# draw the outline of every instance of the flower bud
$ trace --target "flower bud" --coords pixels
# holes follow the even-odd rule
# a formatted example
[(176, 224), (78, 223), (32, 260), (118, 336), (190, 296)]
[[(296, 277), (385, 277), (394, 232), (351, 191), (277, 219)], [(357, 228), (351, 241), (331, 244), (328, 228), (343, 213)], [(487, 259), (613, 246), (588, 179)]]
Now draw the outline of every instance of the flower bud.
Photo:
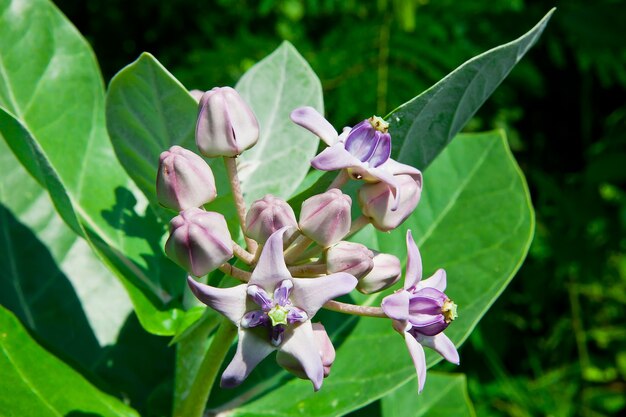
[(191, 208), (182, 212), (170, 221), (170, 235), (165, 246), (165, 251), (168, 256), (186, 270), (196, 276), (202, 276), (213, 270), (228, 260), (233, 256), (231, 237), (225, 219), (220, 213), (208, 212), (198, 208)]
[(260, 243), (264, 243), (274, 232), (286, 226), (292, 226), (293, 228), (288, 229), (284, 236), (287, 239), (298, 227), (294, 212), (287, 202), (271, 195), (267, 195), (261, 199), (254, 202), (251, 206), (246, 216), (245, 224), (246, 235)]
[(365, 294), (369, 294), (381, 291), (391, 286), (397, 282), (401, 275), (401, 263), (399, 259), (392, 255), (384, 253), (376, 253), (373, 259), (373, 267), (369, 273), (360, 279), (356, 287), (358, 291)]
[(200, 156), (179, 146), (174, 146), (160, 154), (156, 188), (158, 202), (165, 207), (175, 210), (180, 211), (193, 207), (199, 207), (215, 199), (216, 195), (216, 189), (214, 177), (211, 168)]
[[(331, 367), (335, 360), (336, 354), (334, 347), (324, 327), (321, 323), (312, 323), (313, 334), (316, 346), (318, 348), (324, 371), (324, 377), (327, 377), (330, 373)], [(277, 361), (279, 365), (296, 376), (303, 379), (308, 379), (308, 378), (299, 360), (282, 350), (279, 350), (276, 356)]]
[(351, 225), (351, 198), (337, 189), (332, 189), (324, 193), (313, 196), (303, 202), (301, 211), (299, 224), (302, 232), (321, 246), (326, 247), (338, 242), (349, 233)]
[(237, 156), (247, 149), (255, 145), (259, 136), (259, 124), (254, 114), (248, 105), (235, 90), (229, 87), (217, 87), (204, 93), (199, 103), (199, 113), (196, 128), (196, 143), (201, 153), (208, 157), (226, 156), (231, 157)]
[(363, 245), (358, 243), (349, 242), (345, 241), (341, 241), (327, 249), (326, 258), (327, 273), (345, 272), (359, 279), (371, 271), (374, 266), (373, 258), (374, 256), (373, 252)]
[(388, 231), (396, 228), (411, 214), (419, 202), (422, 188), (421, 176), (416, 177), (409, 175), (395, 175), (398, 186), (397, 191), (399, 198), (397, 209), (393, 210), (395, 198), (390, 187), (386, 183), (381, 182), (370, 184), (365, 184), (359, 189), (358, 196), (360, 206), (363, 214), (369, 218), (374, 227), (382, 231)]

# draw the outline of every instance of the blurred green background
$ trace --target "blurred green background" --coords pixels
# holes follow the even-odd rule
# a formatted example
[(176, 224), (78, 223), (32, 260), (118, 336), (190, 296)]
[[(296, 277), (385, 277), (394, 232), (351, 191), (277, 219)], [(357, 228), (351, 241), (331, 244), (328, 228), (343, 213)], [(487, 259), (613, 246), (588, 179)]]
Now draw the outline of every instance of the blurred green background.
[[(470, 394), (479, 416), (615, 416), (626, 409), (626, 163), (626, 2), (614, 0), (590, 1), (579, 0), (561, 1), (487, 0), (477, 1), (429, 0), (272, 0), (250, 1), (56, 0), (58, 6), (90, 41), (101, 64), (106, 81), (143, 51), (151, 52), (188, 88), (209, 89), (216, 85), (233, 85), (246, 69), (276, 48), (282, 39), (290, 40), (311, 64), (323, 83), (327, 115), (336, 127), (351, 125), (374, 113), (383, 115), (427, 88), (470, 57), (522, 35), (554, 5), (558, 9), (542, 38), (468, 125), (466, 131), (506, 129), (513, 151), (528, 179), (537, 214), (536, 236), (527, 260), (510, 287), (496, 303), (461, 350), (462, 366), (438, 366), (468, 374)], [(376, 402), (358, 415), (375, 416), (381, 407)]]

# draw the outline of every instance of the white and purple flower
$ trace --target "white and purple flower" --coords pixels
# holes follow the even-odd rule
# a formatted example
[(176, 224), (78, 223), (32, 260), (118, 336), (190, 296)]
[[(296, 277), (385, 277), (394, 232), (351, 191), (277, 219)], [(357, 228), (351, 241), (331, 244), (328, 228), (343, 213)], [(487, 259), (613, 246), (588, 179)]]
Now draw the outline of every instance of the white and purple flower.
[(287, 228), (282, 228), (271, 235), (264, 246), (258, 262), (248, 283), (229, 288), (217, 288), (202, 284), (189, 277), (188, 282), (191, 289), (198, 299), (219, 312), (232, 321), (239, 329), (239, 338), (235, 356), (222, 375), (221, 382), (222, 387), (233, 387), (239, 385), (248, 376), (252, 369), (273, 351), (278, 350), (277, 357), (278, 363), (288, 363), (292, 365), (285, 369), (299, 368), (298, 376), (305, 375), (313, 384), (315, 391), (320, 389), (325, 373), (326, 364), (318, 346), (311, 323), (313, 317), (323, 304), (332, 299), (350, 292), (357, 284), (356, 278), (346, 273), (338, 273), (313, 279), (308, 278), (301, 279), (292, 277), (287, 269), (283, 256), (283, 235)]
[[(331, 171), (345, 169), (353, 179), (361, 179), (369, 183), (383, 182), (389, 186), (397, 203), (399, 199), (400, 187), (395, 176), (400, 175), (409, 175), (419, 182), (421, 189), (422, 175), (418, 169), (398, 162), (390, 158), (391, 152), (391, 138), (388, 132), (388, 123), (379, 117), (374, 116), (359, 123), (351, 129), (345, 129), (341, 136), (324, 117), (312, 107), (301, 107), (294, 110), (290, 115), (293, 122), (312, 132), (325, 142), (329, 146), (311, 161), (311, 165), (315, 168), (324, 171)], [(395, 211), (397, 204), (390, 208)]]
[(411, 232), (407, 231), (406, 241), (408, 255), (404, 288), (384, 298), (381, 306), (385, 314), (392, 319), (394, 328), (403, 336), (417, 372), (419, 392), (423, 390), (426, 377), (426, 364), (423, 346), (434, 349), (447, 360), (452, 363), (459, 364), (459, 356), (454, 344), (443, 332), (457, 316), (457, 306), (444, 293), (446, 286), (446, 274), (444, 269), (437, 270), (433, 276), (422, 281), (422, 265), (420, 253), (412, 237)]

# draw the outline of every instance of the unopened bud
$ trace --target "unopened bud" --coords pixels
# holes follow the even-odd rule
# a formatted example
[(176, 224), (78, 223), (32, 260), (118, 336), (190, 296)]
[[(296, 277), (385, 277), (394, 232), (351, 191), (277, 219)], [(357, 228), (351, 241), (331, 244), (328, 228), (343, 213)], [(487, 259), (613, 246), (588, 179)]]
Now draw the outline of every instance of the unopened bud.
[(156, 188), (158, 202), (165, 207), (178, 211), (193, 207), (199, 207), (214, 200), (216, 196), (216, 189), (214, 177), (211, 168), (200, 156), (179, 146), (174, 146), (160, 154)]
[(341, 241), (327, 249), (326, 258), (327, 273), (345, 272), (359, 279), (371, 271), (374, 266), (373, 259), (374, 253), (363, 245), (358, 243), (349, 242), (345, 241)]
[(324, 193), (313, 196), (303, 202), (301, 211), (299, 224), (302, 232), (308, 237), (312, 239), (323, 247), (327, 247), (338, 242), (349, 233), (351, 225), (351, 206), (352, 202), (350, 197), (339, 190), (334, 188)]
[(391, 209), (394, 207), (395, 198), (390, 187), (386, 183), (382, 182), (370, 184), (365, 184), (359, 189), (358, 196), (360, 206), (363, 214), (370, 219), (371, 223), (378, 229), (382, 231), (388, 231), (396, 228), (411, 214), (419, 202), (422, 188), (421, 175), (416, 178), (410, 175), (395, 175), (398, 185), (399, 200), (396, 211)]
[(401, 275), (401, 264), (399, 259), (392, 255), (384, 253), (376, 253), (373, 259), (373, 268), (369, 273), (360, 279), (357, 285), (357, 290), (365, 294), (369, 294), (381, 291), (391, 286), (397, 282)]
[[(324, 327), (321, 323), (312, 323), (313, 334), (316, 346), (318, 349), (322, 363), (325, 377), (329, 376), (331, 367), (334, 362), (336, 355), (334, 347)], [(276, 356), (276, 359), (279, 365), (296, 376), (303, 379), (308, 379), (308, 378), (299, 360), (287, 353), (283, 350), (279, 350)]]
[(165, 251), (168, 256), (186, 270), (196, 276), (202, 276), (215, 269), (233, 256), (232, 241), (224, 216), (218, 213), (205, 211), (198, 208), (191, 208), (182, 212), (170, 221), (170, 236), (165, 245)]
[(204, 93), (199, 103), (199, 113), (196, 128), (196, 143), (201, 153), (208, 157), (226, 156), (231, 157), (237, 156), (247, 149), (255, 145), (259, 136), (259, 124), (253, 112), (237, 91), (229, 87), (217, 87)]
[(294, 212), (287, 202), (271, 195), (267, 195), (261, 199), (254, 202), (251, 206), (246, 216), (246, 235), (260, 243), (264, 243), (274, 232), (286, 226), (292, 226), (293, 228), (288, 229), (284, 237), (287, 239), (298, 227)]

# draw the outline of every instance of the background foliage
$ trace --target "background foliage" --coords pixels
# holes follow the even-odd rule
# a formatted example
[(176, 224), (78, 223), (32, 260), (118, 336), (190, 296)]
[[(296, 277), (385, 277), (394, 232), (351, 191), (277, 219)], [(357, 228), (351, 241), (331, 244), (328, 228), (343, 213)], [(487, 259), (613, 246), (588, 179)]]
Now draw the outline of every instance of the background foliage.
[[(626, 107), (623, 99), (626, 88), (626, 5), (621, 1), (596, 1), (570, 0), (560, 5), (542, 39), (467, 126), (468, 132), (503, 127), (528, 180), (537, 213), (537, 229), (530, 256), (507, 291), (492, 308), (461, 350), (461, 371), (468, 375), (469, 391), (478, 415), (492, 416), (610, 416), (626, 408), (626, 232), (626, 170)], [(336, 126), (350, 125), (374, 111), (382, 115), (427, 88), (470, 57), (520, 35), (552, 7), (555, 2), (512, 0), (461, 2), (449, 0), (386, 1), (286, 0), (193, 2), (189, 0), (162, 2), (143, 0), (130, 3), (119, 0), (59, 0), (55, 2), (95, 48), (106, 81), (143, 51), (149, 51), (186, 86), (208, 90), (215, 83), (232, 86), (251, 65), (274, 50), (283, 38), (290, 40), (309, 62), (322, 81), (326, 111)], [(164, 339), (144, 334), (133, 315), (125, 324), (123, 333), (128, 340), (144, 339), (153, 346), (140, 352), (99, 352), (94, 342), (82, 360), (87, 363), (97, 356), (102, 390), (111, 385), (126, 387), (128, 398), (146, 398), (135, 391), (159, 393), (152, 384), (169, 370), (141, 365), (142, 361), (131, 360), (151, 351), (153, 363), (172, 363)], [(363, 415), (398, 415), (392, 399), (385, 399), (359, 411)], [(67, 253), (79, 245), (70, 242), (54, 251), (52, 264), (63, 264)], [(161, 399), (156, 393), (144, 403), (132, 405), (143, 411), (158, 410)], [(44, 242), (50, 227), (42, 220), (37, 231)], [(440, 384), (462, 391), (460, 381), (444, 381)], [(16, 224), (11, 230), (17, 234), (29, 234)], [(123, 374), (106, 371), (115, 367), (129, 370)], [(68, 340), (58, 336), (57, 350)], [(105, 328), (94, 338), (106, 339)], [(72, 275), (69, 264), (60, 274)], [(85, 331), (79, 322), (75, 332)]]

